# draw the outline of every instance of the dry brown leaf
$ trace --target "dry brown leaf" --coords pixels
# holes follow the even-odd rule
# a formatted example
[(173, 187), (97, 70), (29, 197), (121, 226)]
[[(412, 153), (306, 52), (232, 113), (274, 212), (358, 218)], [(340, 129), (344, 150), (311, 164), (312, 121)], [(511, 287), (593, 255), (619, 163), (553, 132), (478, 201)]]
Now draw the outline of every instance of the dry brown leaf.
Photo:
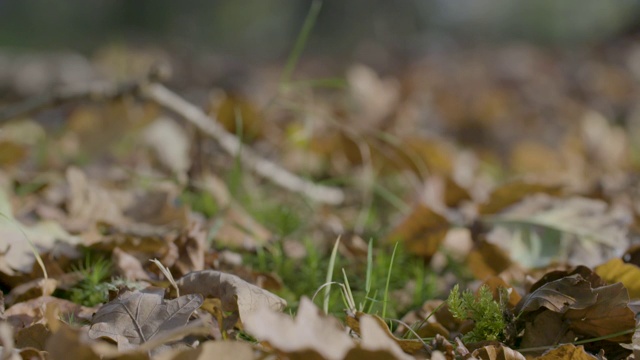
[(392, 230), (390, 234), (386, 236), (387, 241), (398, 241), (403, 242), (405, 246), (410, 252), (424, 257), (429, 259), (434, 255), (445, 238), (449, 229), (450, 224), (446, 218), (434, 211), (424, 204), (418, 204), (406, 218)]
[(609, 283), (621, 282), (629, 292), (629, 296), (632, 298), (640, 298), (640, 268), (633, 264), (623, 262), (623, 260), (619, 258), (614, 258), (597, 267), (595, 271), (603, 280)]
[(160, 117), (150, 124), (144, 131), (142, 136), (146, 145), (154, 151), (161, 165), (168, 169), (181, 180), (185, 180), (191, 163), (190, 154), (190, 138), (184, 129), (176, 122), (172, 119), (167, 117)]
[(594, 360), (599, 359), (585, 351), (584, 346), (576, 346), (572, 344), (565, 344), (550, 350), (546, 352), (540, 356), (535, 358), (535, 360)]
[(490, 345), (484, 346), (473, 351), (471, 355), (475, 358), (483, 360), (525, 360), (525, 357), (520, 353), (504, 345), (500, 344), (501, 345)]
[(259, 223), (237, 204), (232, 203), (228, 208), (220, 213), (222, 221), (222, 225), (214, 236), (216, 240), (220, 245), (249, 250), (254, 250), (260, 246), (266, 245), (272, 238), (271, 232)]
[(113, 249), (111, 258), (112, 260), (115, 272), (127, 280), (150, 280), (149, 276), (143, 268), (139, 260), (135, 257), (117, 247)]
[(383, 122), (397, 107), (400, 97), (400, 85), (396, 79), (380, 79), (376, 73), (371, 69), (363, 65), (358, 64), (351, 67), (347, 73), (347, 78), (351, 94), (355, 101), (358, 107), (362, 121), (354, 122), (361, 126), (366, 125), (365, 131), (369, 131), (373, 128), (380, 129), (384, 125)]
[(582, 309), (594, 305), (598, 300), (598, 296), (594, 293), (590, 283), (584, 279), (579, 275), (573, 275), (558, 280), (552, 281), (540, 287), (523, 298), (521, 303), (518, 305), (517, 312), (530, 312), (538, 310), (540, 307), (544, 307), (554, 312), (563, 313), (570, 309)]
[(202, 228), (200, 222), (193, 222), (186, 230), (182, 231), (174, 243), (178, 250), (178, 257), (173, 263), (171, 267), (172, 272), (176, 277), (185, 275), (191, 271), (199, 271), (204, 269), (205, 265), (205, 253), (207, 249), (206, 233)]
[[(600, 337), (635, 328), (634, 314), (628, 306), (629, 299), (627, 291), (621, 283), (611, 285), (595, 286), (591, 285), (598, 279), (589, 281), (578, 274), (574, 274), (539, 285), (534, 285), (535, 290), (523, 298), (516, 308), (516, 313), (522, 310), (524, 316), (522, 316), (523, 321), (532, 321), (534, 326), (546, 329), (554, 328), (553, 321), (536, 321), (535, 316), (541, 316), (540, 308), (545, 308), (560, 315), (560, 319), (556, 319), (555, 324), (560, 326), (560, 322), (569, 325), (565, 327), (559, 327), (552, 343), (539, 344), (539, 339), (530, 338), (538, 331), (544, 331), (540, 329), (529, 328), (532, 333), (526, 334), (523, 342), (543, 345), (552, 345), (565, 336), (565, 331), (571, 331), (577, 335), (587, 337)], [(631, 341), (631, 335), (627, 334), (608, 339), (608, 341)]]
[(483, 284), (488, 286), (492, 292), (494, 299), (499, 299), (500, 288), (509, 289), (509, 299), (508, 303), (511, 307), (515, 307), (519, 303), (522, 298), (520, 294), (516, 290), (516, 289), (507, 284), (503, 279), (497, 276), (491, 276), (485, 280)]
[(215, 118), (223, 125), (226, 130), (233, 134), (237, 134), (241, 130), (243, 137), (243, 141), (250, 142), (262, 137), (264, 129), (263, 118), (254, 105), (250, 100), (235, 94), (224, 94), (217, 102), (217, 109), (211, 109), (211, 112), (216, 111)]
[(266, 342), (278, 352), (290, 359), (322, 359), (331, 360), (344, 359), (349, 350), (355, 347), (354, 342), (337, 319), (324, 315), (308, 298), (302, 297), (297, 314), (295, 318), (274, 311), (265, 306), (261, 306), (252, 314), (243, 320), (245, 329), (257, 339)]
[(196, 348), (173, 350), (162, 353), (154, 358), (157, 360), (199, 360), (222, 359), (232, 356), (234, 360), (245, 360), (262, 359), (263, 357), (256, 352), (249, 343), (238, 341), (207, 341)]
[(81, 306), (70, 301), (50, 296), (44, 296), (38, 298), (18, 303), (6, 310), (5, 313), (8, 322), (16, 329), (21, 329), (43, 320), (46, 309), (51, 306), (55, 306), (60, 310), (60, 318), (67, 319), (72, 317), (76, 319), (89, 321), (96, 309)]
[(215, 298), (220, 299), (223, 311), (238, 311), (240, 318), (244, 323), (245, 318), (249, 317), (261, 307), (265, 306), (274, 311), (280, 311), (284, 309), (287, 304), (285, 300), (261, 288), (249, 283), (234, 275), (212, 270), (205, 270), (189, 273), (177, 281), (181, 294), (200, 294), (206, 298)]
[[(396, 359), (405, 359), (410, 360), (414, 358), (402, 351), (405, 349), (402, 345), (412, 341), (409, 340), (399, 341), (391, 333), (387, 326), (382, 319), (369, 315), (364, 315), (359, 318), (361, 340), (360, 344), (360, 348), (371, 352), (384, 351), (392, 355)], [(425, 351), (424, 345), (420, 342), (420, 349)]]
[[(358, 312), (353, 316), (349, 315), (346, 319), (346, 325), (362, 337), (361, 348), (369, 350), (379, 350), (384, 349), (396, 355), (398, 354), (396, 350), (400, 350), (404, 357), (407, 355), (403, 353), (414, 354), (426, 350), (423, 342), (418, 340), (399, 339), (393, 335), (383, 319), (379, 317)], [(376, 348), (375, 342), (382, 346)], [(364, 324), (361, 320), (366, 319)], [(393, 346), (389, 345), (393, 342)], [(364, 328), (369, 326), (369, 329)]]
[(497, 213), (507, 207), (520, 201), (527, 196), (538, 193), (545, 193), (551, 195), (559, 195), (561, 191), (561, 187), (557, 185), (553, 185), (537, 183), (521, 180), (504, 184), (496, 189), (491, 193), (488, 201), (480, 206), (479, 212), (484, 215)]
[(17, 348), (24, 348), (29, 347), (41, 350), (45, 349), (46, 342), (52, 333), (43, 323), (38, 323), (23, 329), (19, 330), (16, 334), (15, 343)]
[(75, 231), (81, 231), (86, 230), (98, 222), (102, 221), (111, 224), (121, 224), (125, 222), (122, 212), (123, 202), (128, 201), (122, 198), (126, 194), (111, 191), (89, 181), (86, 176), (80, 169), (73, 167), (68, 167), (66, 174), (67, 180), (69, 187), (69, 194), (67, 201), (66, 208), (68, 212), (69, 222), (66, 227)]
[(186, 325), (192, 313), (202, 304), (203, 298), (198, 294), (191, 294), (167, 301), (164, 300), (164, 289), (156, 288), (148, 288), (142, 291), (126, 291), (110, 302), (102, 306), (92, 319), (92, 323), (88, 334), (91, 339), (106, 338), (116, 342), (119, 349), (129, 349), (163, 335)]
[(579, 197), (561, 199), (553, 198), (545, 194), (538, 194), (527, 198), (498, 215), (486, 219), (495, 226), (487, 236), (488, 240), (504, 249), (516, 263), (528, 268), (548, 266), (552, 261), (575, 265), (597, 266), (613, 257), (620, 257), (629, 244), (628, 229), (631, 218), (623, 208), (610, 208), (604, 201)]
[[(98, 342), (91, 339), (88, 335), (86, 331), (78, 328), (74, 328), (67, 326), (63, 326), (49, 338), (46, 344), (45, 349), (50, 355), (52, 359), (77, 359), (98, 360), (103, 359), (104, 355), (110, 353), (113, 357), (113, 353), (117, 351), (115, 347), (105, 342)], [(137, 359), (144, 360), (148, 359), (148, 356), (145, 357), (141, 355)], [(132, 360), (137, 358), (127, 358)]]
[(58, 282), (54, 279), (38, 278), (14, 287), (5, 298), (5, 303), (9, 305), (43, 296), (49, 296), (56, 290)]
[(471, 271), (476, 279), (484, 280), (492, 276), (497, 276), (510, 267), (513, 263), (507, 254), (499, 247), (486, 241), (480, 241), (476, 246), (468, 255), (465, 261)]

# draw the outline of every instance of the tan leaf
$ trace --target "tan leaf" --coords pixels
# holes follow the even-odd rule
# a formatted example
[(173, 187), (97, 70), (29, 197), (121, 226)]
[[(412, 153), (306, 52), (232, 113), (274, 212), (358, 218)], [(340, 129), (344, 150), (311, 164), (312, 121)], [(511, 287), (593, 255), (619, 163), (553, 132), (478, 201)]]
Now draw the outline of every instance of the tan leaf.
[(245, 329), (260, 341), (265, 341), (279, 353), (284, 354), (289, 359), (322, 359), (331, 360), (344, 359), (349, 350), (356, 346), (342, 325), (335, 318), (324, 315), (308, 298), (302, 297), (296, 318), (292, 318), (288, 315), (276, 312), (265, 306), (261, 306), (252, 314), (243, 320)]
[(142, 136), (146, 145), (153, 150), (162, 166), (169, 170), (180, 179), (186, 180), (187, 172), (191, 164), (190, 154), (189, 153), (191, 140), (185, 130), (173, 120), (167, 117), (160, 117), (150, 124), (144, 131)]
[(101, 221), (111, 224), (120, 224), (124, 222), (124, 218), (122, 212), (122, 204), (119, 203), (119, 195), (100, 186), (89, 181), (86, 176), (80, 169), (73, 167), (68, 167), (66, 174), (67, 180), (69, 187), (69, 194), (66, 206), (70, 222), (67, 226), (77, 231), (84, 230)]
[(368, 130), (372, 128), (379, 128), (383, 125), (382, 122), (395, 110), (400, 98), (400, 85), (396, 79), (380, 79), (376, 73), (371, 69), (363, 65), (354, 65), (347, 71), (347, 78), (352, 96), (357, 104), (363, 120)]
[(117, 273), (124, 278), (130, 280), (149, 280), (149, 276), (143, 268), (142, 265), (138, 259), (117, 247), (113, 249), (111, 258), (116, 272)]
[[(383, 319), (379, 317), (358, 312), (354, 316), (348, 315), (346, 321), (347, 325), (362, 337), (361, 348), (369, 350), (379, 350), (383, 349), (397, 355), (398, 354), (396, 350), (400, 350), (402, 355), (407, 356), (403, 353), (414, 354), (425, 349), (424, 342), (417, 340), (399, 339), (393, 335)], [(364, 324), (361, 320), (366, 319)], [(375, 346), (376, 343), (381, 346)]]
[(118, 344), (118, 349), (127, 349), (146, 342), (157, 336), (159, 337), (178, 328), (185, 327), (192, 313), (202, 304), (203, 298), (198, 294), (192, 294), (166, 301), (164, 299), (164, 289), (156, 288), (148, 288), (142, 291), (126, 291), (110, 302), (102, 306), (92, 319), (92, 324), (88, 333), (90, 338), (95, 339), (103, 337), (110, 339)]
[(15, 338), (16, 347), (21, 348), (31, 347), (40, 350), (44, 350), (45, 348), (46, 342), (52, 333), (43, 323), (38, 323), (23, 329), (19, 330), (16, 334), (16, 340)]
[(177, 281), (181, 294), (200, 294), (206, 298), (216, 298), (221, 300), (222, 307), (224, 311), (238, 311), (240, 318), (244, 324), (244, 320), (258, 310), (261, 306), (265, 306), (274, 311), (281, 311), (287, 304), (285, 300), (261, 288), (249, 283), (234, 275), (212, 270), (204, 270), (190, 273), (186, 275)]
[(250, 360), (263, 358), (256, 353), (249, 343), (238, 341), (208, 341), (194, 349), (185, 349), (173, 350), (162, 353), (155, 357), (156, 360), (198, 360), (223, 359), (232, 356), (234, 360)]
[(614, 258), (597, 267), (595, 271), (602, 279), (609, 283), (621, 282), (629, 292), (629, 296), (632, 298), (640, 298), (640, 268), (633, 264), (623, 262), (621, 258)]
[(538, 193), (544, 193), (552, 195), (559, 195), (561, 191), (561, 187), (556, 185), (552, 185), (530, 182), (522, 180), (504, 184), (496, 189), (491, 193), (488, 201), (480, 206), (479, 211), (482, 214), (494, 214), (504, 209), (509, 206), (518, 202), (523, 198), (530, 195)]
[(540, 356), (535, 358), (537, 360), (594, 360), (599, 358), (587, 353), (582, 345), (578, 346), (571, 344), (565, 344), (550, 350), (546, 352)]
[(89, 321), (96, 309), (81, 306), (70, 301), (50, 296), (44, 296), (38, 298), (18, 303), (6, 310), (5, 313), (8, 322), (14, 326), (14, 328), (19, 329), (26, 327), (43, 320), (47, 307), (54, 305), (59, 309), (61, 319), (67, 319), (71, 317), (76, 319)]
[(623, 209), (612, 209), (603, 201), (579, 197), (559, 199), (543, 194), (538, 194), (527, 198), (500, 214), (485, 219), (496, 227), (487, 236), (488, 240), (504, 249), (514, 261), (525, 267), (542, 267), (554, 262), (568, 263), (570, 265), (596, 266), (613, 257), (619, 257), (628, 246), (630, 241), (627, 234), (631, 217)]
[(55, 279), (48, 279), (40, 278), (22, 284), (15, 287), (8, 294), (5, 299), (6, 304), (9, 305), (43, 296), (49, 296), (56, 290), (57, 282)]
[(434, 255), (445, 238), (449, 229), (450, 225), (447, 219), (423, 204), (418, 204), (406, 218), (398, 224), (386, 238), (389, 241), (398, 241), (403, 242), (406, 248), (411, 252), (429, 259)]
[(259, 223), (237, 204), (233, 203), (227, 209), (222, 211), (220, 215), (222, 220), (222, 226), (214, 235), (215, 239), (221, 244), (229, 247), (251, 250), (255, 250), (259, 246), (266, 245), (272, 237), (271, 232)]
[(500, 344), (501, 345), (490, 345), (484, 346), (473, 351), (471, 355), (475, 358), (483, 360), (525, 360), (525, 357), (520, 353), (504, 345)]

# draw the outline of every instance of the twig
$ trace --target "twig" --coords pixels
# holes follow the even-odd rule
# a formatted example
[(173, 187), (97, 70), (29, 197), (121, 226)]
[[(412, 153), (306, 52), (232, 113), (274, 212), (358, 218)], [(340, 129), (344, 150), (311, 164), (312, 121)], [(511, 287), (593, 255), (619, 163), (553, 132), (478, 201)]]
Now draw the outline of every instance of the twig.
[(165, 109), (177, 114), (193, 124), (204, 133), (216, 140), (227, 153), (234, 157), (239, 157), (242, 163), (259, 175), (290, 191), (300, 193), (313, 200), (324, 203), (336, 205), (344, 201), (344, 193), (341, 189), (315, 184), (292, 173), (273, 162), (261, 157), (253, 150), (245, 147), (237, 137), (229, 133), (214, 120), (198, 108), (157, 82), (151, 77), (142, 81), (122, 84), (118, 86), (108, 83), (97, 83), (86, 86), (61, 88), (47, 95), (31, 98), (21, 103), (0, 109), (0, 124), (12, 119), (37, 112), (73, 101), (86, 100), (101, 101), (110, 100), (127, 95), (136, 95), (146, 100), (157, 104)]
[(66, 103), (84, 100), (100, 101), (111, 100), (129, 94), (135, 94), (141, 86), (141, 83), (135, 82), (127, 83), (116, 86), (110, 83), (102, 82), (96, 82), (91, 84), (82, 86), (73, 86), (63, 87), (43, 95), (30, 98), (20, 103), (4, 107), (0, 109), (0, 124), (19, 117), (28, 115), (65, 104)]
[(213, 119), (196, 107), (162, 85), (157, 83), (153, 83), (141, 90), (141, 96), (179, 115), (197, 126), (201, 131), (215, 139), (227, 153), (235, 157), (239, 157), (243, 164), (247, 166), (259, 175), (288, 190), (300, 193), (316, 201), (331, 204), (340, 204), (344, 199), (344, 193), (341, 189), (314, 184), (290, 172), (273, 162), (261, 157), (249, 148), (242, 148), (242, 144), (237, 137), (227, 132)]

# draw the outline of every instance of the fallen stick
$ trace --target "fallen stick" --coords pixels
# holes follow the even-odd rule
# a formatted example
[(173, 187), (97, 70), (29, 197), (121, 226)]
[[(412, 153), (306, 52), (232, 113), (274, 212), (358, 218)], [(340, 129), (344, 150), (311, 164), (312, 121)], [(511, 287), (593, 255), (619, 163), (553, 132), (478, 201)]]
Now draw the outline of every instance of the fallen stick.
[(345, 196), (342, 189), (315, 184), (296, 175), (272, 161), (263, 158), (250, 148), (244, 146), (238, 138), (221, 127), (217, 121), (192, 104), (159, 83), (145, 80), (141, 82), (118, 85), (99, 83), (82, 87), (72, 87), (61, 89), (48, 95), (29, 99), (21, 103), (0, 109), (0, 124), (9, 120), (70, 102), (87, 99), (100, 101), (113, 99), (127, 95), (136, 95), (143, 99), (157, 104), (163, 108), (176, 114), (193, 124), (204, 133), (212, 137), (231, 156), (238, 157), (243, 164), (260, 176), (287, 190), (301, 194), (315, 201), (335, 205), (342, 203)]
[(259, 175), (288, 190), (300, 193), (316, 201), (336, 205), (344, 201), (344, 193), (340, 189), (316, 184), (301, 178), (273, 162), (261, 157), (248, 147), (244, 147), (240, 140), (234, 135), (229, 133), (214, 120), (197, 107), (182, 98), (159, 83), (152, 83), (140, 90), (141, 97), (156, 103), (164, 108), (177, 114), (192, 123), (203, 132), (216, 140), (227, 153), (235, 157), (239, 157), (242, 163), (254, 171)]

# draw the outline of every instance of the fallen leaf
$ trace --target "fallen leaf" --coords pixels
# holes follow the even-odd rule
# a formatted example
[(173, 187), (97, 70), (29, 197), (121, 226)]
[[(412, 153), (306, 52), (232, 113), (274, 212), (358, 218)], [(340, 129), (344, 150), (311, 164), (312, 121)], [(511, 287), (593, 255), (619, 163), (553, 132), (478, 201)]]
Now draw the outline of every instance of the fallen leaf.
[(164, 289), (156, 288), (148, 288), (141, 291), (126, 291), (110, 302), (102, 306), (94, 316), (88, 334), (91, 339), (107, 338), (115, 342), (119, 349), (125, 350), (149, 341), (156, 336), (160, 337), (169, 332), (186, 325), (192, 313), (202, 304), (203, 298), (198, 294), (191, 294), (167, 301), (164, 300)]
[(38, 323), (33, 325), (26, 328), (20, 330), (16, 333), (16, 337), (15, 342), (17, 348), (24, 348), (29, 347), (34, 348), (40, 350), (44, 350), (46, 343), (48, 339), (53, 333), (42, 323)]
[(578, 346), (571, 344), (565, 344), (560, 346), (553, 349), (549, 350), (540, 356), (535, 358), (537, 360), (595, 360), (599, 358), (587, 353), (582, 345)]
[(238, 341), (208, 341), (193, 349), (184, 349), (172, 350), (162, 353), (155, 357), (156, 360), (198, 360), (221, 359), (227, 358), (233, 354), (233, 359), (242, 360), (262, 359), (263, 357), (259, 356), (249, 343)]
[[(359, 312), (353, 315), (348, 315), (346, 321), (347, 326), (361, 336), (363, 340), (361, 344), (362, 348), (370, 350), (381, 350), (383, 347), (376, 347), (374, 344), (385, 345), (384, 349), (396, 355), (398, 354), (397, 350), (401, 351), (403, 357), (407, 355), (403, 353), (414, 354), (420, 351), (426, 350), (423, 342), (419, 340), (399, 339), (393, 335), (383, 319), (376, 316)], [(364, 339), (369, 337), (366, 344)], [(388, 345), (392, 342), (394, 346)], [(362, 319), (366, 319), (364, 324)], [(370, 333), (365, 335), (366, 331)]]
[(160, 117), (150, 124), (144, 131), (142, 136), (146, 145), (153, 150), (162, 166), (169, 170), (180, 179), (185, 180), (191, 163), (190, 154), (190, 138), (184, 129), (176, 122), (172, 119), (167, 117)]
[(596, 266), (614, 257), (620, 257), (629, 244), (627, 233), (631, 218), (624, 210), (609, 209), (607, 204), (603, 201), (578, 197), (563, 199), (556, 199), (544, 194), (539, 194), (527, 198), (498, 215), (485, 219), (496, 227), (486, 236), (489, 241), (498, 245), (510, 254), (513, 261), (529, 268), (546, 266), (555, 261), (572, 265)]
[(267, 306), (260, 306), (251, 315), (242, 320), (246, 330), (260, 341), (266, 342), (279, 353), (290, 359), (320, 359), (333, 360), (344, 359), (349, 350), (356, 346), (344, 327), (335, 318), (325, 315), (308, 298), (303, 297), (301, 301), (295, 318), (274, 311)]
[(525, 357), (520, 353), (504, 345), (500, 344), (501, 345), (490, 345), (484, 346), (473, 351), (471, 355), (475, 358), (483, 360), (525, 360)]
[(583, 309), (596, 303), (598, 296), (594, 293), (590, 283), (582, 278), (580, 275), (573, 275), (547, 283), (524, 297), (517, 308), (517, 312), (529, 312), (537, 310), (542, 306), (554, 312), (563, 313), (570, 309)]
[(424, 204), (419, 204), (414, 207), (411, 213), (398, 224), (386, 237), (387, 241), (396, 242), (402, 242), (407, 250), (415, 254), (429, 259), (434, 255), (445, 238), (449, 229), (450, 225), (447, 219)]
[(5, 303), (8, 305), (12, 305), (16, 303), (44, 296), (48, 296), (53, 294), (57, 287), (57, 282), (55, 279), (43, 278), (39, 278), (17, 286), (13, 288), (5, 298)]
[[(572, 331), (576, 336), (589, 337), (600, 337), (635, 328), (635, 321), (634, 314), (628, 306), (629, 300), (628, 293), (621, 283), (609, 285), (591, 286), (598, 278), (590, 282), (578, 274), (574, 274), (542, 284), (536, 284), (534, 290), (523, 298), (516, 308), (516, 314), (520, 313), (521, 321), (530, 322), (543, 329), (529, 328), (530, 334), (525, 333), (523, 341), (528, 344), (534, 343), (538, 346), (545, 345), (551, 345), (563, 337), (565, 332)], [(553, 342), (543, 344), (539, 344), (539, 339), (535, 339), (535, 334), (550, 328), (555, 328), (550, 321), (540, 321), (536, 322), (535, 318), (543, 314), (537, 310), (545, 308), (554, 313), (559, 314), (560, 318), (554, 317), (557, 325), (566, 323), (568, 326), (560, 327), (555, 335)], [(612, 342), (631, 341), (631, 334), (624, 334), (606, 340)]]
[(640, 298), (640, 269), (637, 265), (623, 262), (623, 260), (619, 258), (614, 258), (596, 268), (595, 272), (605, 281), (609, 283), (614, 283), (618, 282), (622, 283), (629, 292), (629, 296), (632, 298)]
[(551, 195), (559, 195), (561, 191), (561, 187), (557, 185), (551, 185), (520, 180), (520, 181), (509, 182), (493, 190), (489, 197), (489, 200), (480, 206), (479, 212), (484, 215), (497, 213), (509, 206), (521, 201), (525, 197), (538, 193), (545, 193)]
[(142, 265), (138, 259), (117, 247), (113, 249), (111, 258), (113, 263), (114, 269), (115, 272), (124, 278), (128, 280), (149, 280), (149, 276), (143, 268)]
[(223, 311), (238, 311), (240, 318), (243, 323), (246, 318), (252, 316), (261, 306), (265, 306), (274, 311), (281, 311), (285, 308), (287, 304), (285, 300), (261, 288), (249, 283), (234, 275), (212, 270), (205, 270), (189, 273), (177, 281), (181, 294), (200, 294), (206, 298), (215, 298), (220, 299)]

